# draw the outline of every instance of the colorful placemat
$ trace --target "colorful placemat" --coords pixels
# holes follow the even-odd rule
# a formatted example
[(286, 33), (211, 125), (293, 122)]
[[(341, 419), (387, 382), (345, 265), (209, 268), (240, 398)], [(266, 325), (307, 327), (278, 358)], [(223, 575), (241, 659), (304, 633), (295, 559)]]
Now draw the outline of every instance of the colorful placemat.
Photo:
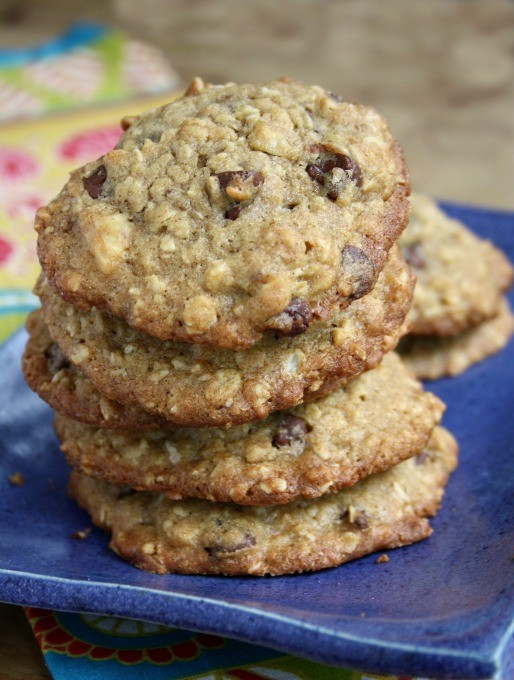
[(171, 90), (178, 85), (178, 76), (158, 49), (131, 38), (122, 32), (92, 23), (80, 23), (73, 26), (66, 32), (44, 43), (28, 48), (0, 50), (0, 121), (39, 116), (53, 111), (118, 100), (143, 93), (154, 93)]
[(26, 612), (49, 669), (56, 680), (129, 680), (137, 678), (147, 680), (373, 680), (415, 680), (411, 678), (368, 674), (357, 671), (334, 668), (293, 657), (271, 649), (240, 642), (213, 635), (166, 627), (156, 624), (93, 614), (73, 614), (27, 607)]

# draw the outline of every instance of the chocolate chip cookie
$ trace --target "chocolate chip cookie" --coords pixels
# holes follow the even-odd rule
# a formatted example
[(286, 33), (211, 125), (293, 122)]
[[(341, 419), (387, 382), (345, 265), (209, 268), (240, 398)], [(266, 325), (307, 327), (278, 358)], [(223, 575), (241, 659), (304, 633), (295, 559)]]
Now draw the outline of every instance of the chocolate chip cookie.
[(117, 486), (73, 471), (70, 482), (70, 493), (91, 516), (94, 522), (112, 534), (110, 548), (140, 569), (158, 573), (175, 572), (182, 573), (248, 575), (280, 574), (323, 569), (337, 565), (375, 551), (398, 547), (426, 538), (432, 532), (427, 517), (437, 513), (449, 475), (456, 466), (457, 446), (452, 436), (443, 428), (436, 428), (430, 443), (422, 455), (403, 462), (387, 471), (371, 476), (348, 489), (313, 500), (298, 500), (288, 505), (275, 507), (244, 507), (199, 500), (172, 501), (155, 492), (134, 491), (129, 487)]
[(290, 502), (299, 496), (314, 498), (353, 484), (372, 473), (386, 469), (420, 452), (425, 446), (444, 409), (442, 402), (413, 379), (397, 354), (389, 353), (377, 368), (362, 375), (344, 387), (321, 399), (285, 412), (274, 413), (265, 420), (229, 428), (180, 429), (170, 432), (113, 431), (87, 426), (60, 416), (56, 418), (55, 427), (68, 461), (74, 468), (88, 475), (139, 489), (159, 491), (174, 499), (193, 497), (251, 505), (272, 505)]
[(444, 336), (458, 334), (475, 326), (481, 322), (497, 315), (502, 299), (502, 293), (512, 284), (513, 268), (503, 253), (490, 242), (476, 236), (460, 222), (447, 216), (430, 197), (414, 193), (411, 198), (412, 211), (409, 225), (400, 239), (404, 255), (417, 277), (417, 282), (410, 314), (411, 332), (415, 335), (439, 335)]
[(374, 290), (334, 316), (331, 321), (316, 324), (300, 335), (288, 338), (268, 335), (250, 349), (234, 352), (191, 343), (160, 341), (133, 329), (121, 320), (96, 310), (88, 311), (77, 309), (52, 292), (47, 283), (42, 280), (36, 289), (43, 303), (43, 313), (51, 335), (69, 361), (79, 367), (97, 389), (111, 399), (133, 406), (182, 426), (196, 427), (238, 424), (265, 417), (274, 411), (288, 408), (323, 395), (378, 364), (384, 353), (394, 348), (405, 330), (403, 324), (410, 305), (414, 277), (395, 246)]
[(471, 366), (498, 352), (504, 348), (514, 332), (514, 316), (511, 311), (507, 300), (503, 298), (498, 315), (458, 335), (444, 337), (428, 336), (408, 336), (401, 341), (399, 349), (405, 362), (412, 371), (421, 379), (433, 380), (445, 376), (455, 376), (463, 372)]
[(300, 335), (319, 320), (327, 320), (350, 302), (372, 290), (392, 245), (408, 221), (408, 177), (401, 151), (376, 110), (343, 102), (321, 88), (284, 80), (261, 85), (194, 86), (187, 95), (165, 106), (124, 121), (125, 130), (115, 150), (75, 171), (57, 198), (37, 212), (38, 256), (51, 285), (68, 301), (83, 308), (97, 308), (125, 319), (131, 326), (156, 337), (236, 349), (252, 346), (264, 335), (287, 337)]

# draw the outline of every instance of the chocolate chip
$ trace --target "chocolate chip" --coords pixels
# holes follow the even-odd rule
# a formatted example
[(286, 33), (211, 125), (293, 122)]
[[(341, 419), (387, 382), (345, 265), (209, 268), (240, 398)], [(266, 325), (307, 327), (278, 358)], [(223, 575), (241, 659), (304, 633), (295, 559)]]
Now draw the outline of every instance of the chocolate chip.
[(225, 213), (225, 218), (230, 220), (234, 220), (238, 218), (241, 212), (241, 206), (237, 205), (235, 205), (228, 209)]
[(258, 187), (263, 183), (264, 179), (263, 175), (259, 172), (252, 170), (246, 170), (242, 171), (226, 171), (216, 174), (221, 189), (226, 190), (231, 184), (241, 184), (249, 181), (254, 187)]
[(322, 169), (318, 165), (314, 164), (309, 164), (306, 168), (307, 173), (312, 179), (321, 184), (323, 183), (324, 179), (324, 173)]
[(402, 249), (404, 257), (408, 264), (416, 268), (421, 269), (425, 267), (426, 265), (422, 244), (420, 242), (416, 242), (405, 246)]
[(342, 168), (348, 175), (353, 182), (354, 180), (359, 189), (362, 185), (362, 174), (361, 170), (359, 166), (354, 159), (349, 156), (343, 155), (338, 155), (338, 163), (335, 167)]
[(256, 544), (256, 540), (254, 536), (247, 532), (238, 540), (234, 541), (227, 541), (227, 543), (215, 543), (209, 546), (206, 546), (205, 549), (209, 556), (218, 556), (236, 552), (253, 546)]
[(300, 440), (312, 429), (305, 420), (297, 416), (291, 415), (286, 415), (283, 418), (278, 427), (277, 431), (272, 440), (273, 447), (280, 448), (289, 445)]
[(290, 302), (288, 306), (280, 313), (273, 318), (268, 324), (268, 328), (279, 332), (281, 336), (293, 337), (306, 331), (313, 319), (313, 313), (307, 301), (301, 298), (295, 297)]
[(335, 168), (339, 168), (343, 170), (347, 173), (351, 180), (355, 181), (359, 188), (362, 184), (362, 174), (359, 166), (351, 157), (341, 154), (335, 154), (330, 158), (326, 159), (321, 166), (322, 171), (326, 174), (330, 172)]
[(346, 245), (342, 252), (341, 263), (343, 277), (348, 279), (348, 284), (354, 289), (350, 295), (351, 299), (358, 299), (366, 294), (372, 289), (375, 279), (375, 267), (373, 261), (358, 247), (351, 245)]
[(343, 162), (344, 156), (340, 154), (336, 154), (331, 158), (326, 159), (321, 165), (321, 169), (324, 174), (331, 172), (335, 167), (343, 169)]
[(52, 373), (56, 373), (61, 370), (69, 368), (71, 364), (62, 353), (60, 349), (56, 344), (53, 344), (44, 351), (44, 355), (47, 360), (47, 366), (48, 370)]
[(99, 197), (101, 193), (103, 185), (106, 179), (106, 169), (104, 165), (101, 165), (88, 177), (83, 178), (83, 185), (85, 189), (91, 198), (95, 199)]
[(319, 184), (323, 184), (327, 191), (327, 197), (335, 201), (344, 187), (344, 182), (340, 181), (334, 182), (331, 174), (334, 169), (338, 168), (343, 170), (351, 181), (354, 181), (359, 188), (362, 186), (362, 173), (357, 163), (349, 156), (343, 154), (328, 152), (322, 147), (317, 147), (322, 153), (315, 163), (307, 164), (306, 171), (311, 178)]

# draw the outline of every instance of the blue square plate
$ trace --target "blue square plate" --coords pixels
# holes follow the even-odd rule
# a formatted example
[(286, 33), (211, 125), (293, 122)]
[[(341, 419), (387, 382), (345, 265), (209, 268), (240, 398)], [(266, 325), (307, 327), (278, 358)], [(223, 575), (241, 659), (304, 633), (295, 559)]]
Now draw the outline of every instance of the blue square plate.
[[(2, 380), (0, 407), (0, 601), (67, 610), (93, 612), (132, 617), (225, 635), (329, 663), (385, 672), (451, 678), (513, 678), (514, 544), (514, 342), (504, 352), (474, 367), (459, 378), (439, 380), (431, 386), (448, 404), (445, 423), (461, 444), (461, 464), (450, 483), (442, 511), (433, 522), (435, 533), (428, 541), (391, 552), (389, 564), (375, 565), (373, 556), (320, 573), (270, 578), (236, 578), (146, 574), (128, 565), (107, 549), (108, 538), (96, 528), (86, 541), (70, 541), (69, 534), (90, 524), (89, 517), (65, 496), (68, 471), (53, 434), (50, 409), (26, 388), (20, 369), (20, 358), (26, 337), (21, 331), (0, 349)], [(446, 209), (505, 249), (514, 260), (514, 215), (447, 205)], [(10, 486), (6, 477), (15, 471), (21, 471), (27, 479), (22, 488)]]

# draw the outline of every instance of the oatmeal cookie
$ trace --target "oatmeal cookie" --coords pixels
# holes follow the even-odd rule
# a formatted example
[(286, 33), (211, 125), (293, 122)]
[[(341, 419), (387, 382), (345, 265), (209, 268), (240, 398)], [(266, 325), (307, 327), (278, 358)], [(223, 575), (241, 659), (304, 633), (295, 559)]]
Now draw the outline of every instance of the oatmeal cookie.
[(66, 357), (86, 375), (97, 389), (111, 399), (133, 406), (182, 426), (195, 427), (237, 424), (263, 418), (274, 411), (288, 408), (323, 395), (378, 364), (384, 353), (394, 348), (405, 329), (403, 325), (411, 300), (413, 285), (412, 274), (395, 246), (374, 290), (339, 313), (329, 322), (315, 324), (304, 333), (292, 338), (267, 336), (251, 348), (237, 352), (216, 349), (203, 345), (158, 340), (131, 328), (123, 321), (96, 310), (79, 310), (54, 294), (44, 279), (36, 286), (43, 303), (43, 313), (51, 335)]
[(69, 464), (89, 476), (105, 479), (116, 484), (127, 484), (137, 489), (158, 491), (174, 499), (192, 497), (250, 505), (273, 505), (287, 503), (300, 496), (311, 498), (352, 485), (372, 473), (386, 469), (420, 452), (426, 445), (433, 429), (440, 420), (444, 409), (443, 403), (414, 379), (396, 354), (389, 353), (381, 364), (328, 396), (285, 412), (276, 412), (264, 420), (228, 428), (179, 429), (172, 432), (113, 431), (88, 426), (60, 416), (56, 417), (55, 426)]
[(173, 339), (231, 349), (250, 347), (266, 332), (291, 337), (305, 332), (314, 321), (328, 319), (350, 302), (372, 290), (390, 248), (408, 222), (409, 183), (402, 154), (381, 116), (371, 108), (343, 102), (323, 89), (286, 80), (260, 85), (195, 86), (182, 99), (123, 122), (126, 129), (115, 150), (75, 171), (57, 198), (37, 212), (38, 256), (50, 283), (66, 300), (85, 309), (94, 307), (125, 319), (129, 325), (162, 340)]
[(513, 269), (506, 256), (489, 241), (479, 238), (460, 222), (447, 216), (430, 197), (414, 193), (411, 198), (412, 211), (409, 225), (399, 240), (405, 257), (412, 267), (417, 279), (412, 306), (409, 316), (412, 335), (439, 335), (444, 336), (458, 334), (475, 326), (481, 322), (497, 315), (502, 299), (502, 294), (512, 283)]
[(446, 337), (426, 336), (407, 336), (401, 341), (399, 349), (405, 362), (418, 378), (432, 380), (445, 376), (457, 376), (473, 365), (502, 350), (508, 342), (514, 331), (514, 317), (506, 299), (503, 298), (498, 315), (460, 334)]
[(348, 489), (313, 500), (298, 500), (287, 505), (272, 507), (244, 507), (201, 500), (174, 501), (154, 492), (133, 491), (130, 487), (117, 486), (73, 471), (70, 482), (70, 493), (91, 516), (94, 522), (112, 534), (110, 547), (123, 558), (142, 569), (158, 573), (176, 572), (180, 573), (250, 575), (279, 574), (317, 570), (337, 565), (375, 551), (398, 547), (426, 538), (432, 532), (427, 517), (437, 513), (449, 475), (457, 463), (457, 445), (452, 436), (443, 428), (436, 428), (426, 451), (384, 472), (371, 476)]

